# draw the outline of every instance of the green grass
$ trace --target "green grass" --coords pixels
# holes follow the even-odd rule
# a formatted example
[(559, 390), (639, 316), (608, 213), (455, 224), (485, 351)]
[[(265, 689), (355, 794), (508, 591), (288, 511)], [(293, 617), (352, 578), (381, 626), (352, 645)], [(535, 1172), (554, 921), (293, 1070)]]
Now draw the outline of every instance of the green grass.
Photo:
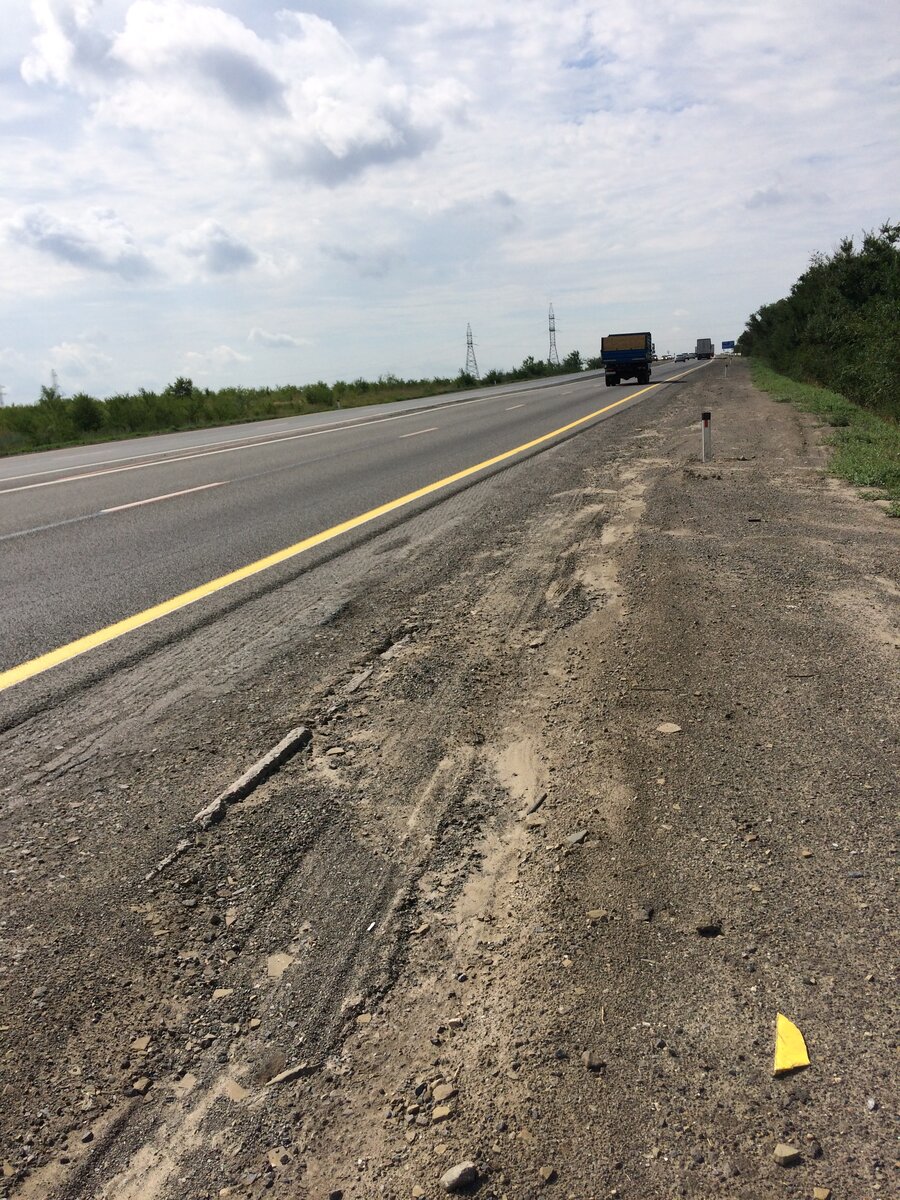
[(834, 429), (827, 440), (833, 449), (829, 465), (830, 473), (866, 491), (863, 498), (890, 501), (888, 515), (900, 517), (900, 425), (860, 407), (839, 394), (820, 386), (800, 382), (777, 373), (757, 359), (751, 359), (751, 371), (754, 384), (780, 402), (788, 402), (803, 411), (815, 414)]

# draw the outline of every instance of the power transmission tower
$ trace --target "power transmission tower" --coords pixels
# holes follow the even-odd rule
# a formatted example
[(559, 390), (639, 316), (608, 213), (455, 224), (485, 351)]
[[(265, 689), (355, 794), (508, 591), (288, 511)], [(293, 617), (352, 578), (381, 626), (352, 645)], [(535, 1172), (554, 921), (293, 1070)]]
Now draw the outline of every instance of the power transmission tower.
[(556, 341), (556, 327), (554, 309), (551, 301), (549, 308), (549, 352), (548, 361), (551, 366), (559, 366), (560, 364)]
[(477, 379), (480, 379), (475, 352), (471, 324), (467, 324), (467, 352), (465, 373)]

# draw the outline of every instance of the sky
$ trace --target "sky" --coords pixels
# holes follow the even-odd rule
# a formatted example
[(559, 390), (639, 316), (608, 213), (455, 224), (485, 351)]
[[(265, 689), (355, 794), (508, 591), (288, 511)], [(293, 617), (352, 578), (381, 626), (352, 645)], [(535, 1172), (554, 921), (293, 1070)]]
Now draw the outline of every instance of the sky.
[(900, 25), (893, 0), (639, 0), (300, 0), (293, 9), (280, 0), (0, 0), (4, 31), (0, 51), (0, 378), (7, 403), (32, 403), (55, 373), (63, 393), (110, 394), (162, 387), (182, 375), (205, 387), (274, 385), (395, 374), (405, 378), (454, 375), (465, 365), (467, 323), (471, 323), (480, 371), (548, 355), (548, 305), (554, 305), (559, 353), (597, 354), (604, 333), (650, 329), (659, 352), (690, 350), (698, 337), (737, 338), (750, 312), (787, 293), (813, 253), (900, 216)]

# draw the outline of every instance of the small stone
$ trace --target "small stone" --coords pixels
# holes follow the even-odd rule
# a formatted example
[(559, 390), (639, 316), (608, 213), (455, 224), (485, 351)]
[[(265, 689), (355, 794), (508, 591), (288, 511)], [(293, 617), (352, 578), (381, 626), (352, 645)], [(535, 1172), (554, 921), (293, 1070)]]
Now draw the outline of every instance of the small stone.
[(440, 1103), (446, 1102), (456, 1096), (458, 1089), (450, 1084), (440, 1084), (433, 1089), (432, 1096), (435, 1102)]
[(437, 1123), (446, 1120), (452, 1115), (452, 1108), (448, 1105), (437, 1105), (432, 1111), (432, 1122)]
[(557, 1172), (553, 1167), (544, 1165), (539, 1170), (539, 1176), (543, 1184), (551, 1184), (557, 1177)]
[(328, 1200), (343, 1200), (344, 1194), (343, 1189), (334, 1189), (329, 1192)]
[(226, 909), (225, 918), (225, 923), (226, 927), (231, 927), (236, 922), (238, 915), (238, 908), (231, 907)]
[(214, 1000), (225, 998), (233, 994), (234, 990), (233, 988), (220, 988), (214, 990), (212, 998)]
[(137, 1052), (143, 1052), (147, 1050), (150, 1044), (151, 1038), (148, 1036), (142, 1036), (133, 1040), (130, 1045), (130, 1049)]
[(133, 1082), (131, 1086), (132, 1093), (141, 1096), (145, 1095), (151, 1086), (151, 1081), (147, 1076), (142, 1076)]
[(877, 1110), (878, 1106), (877, 1100), (873, 1097), (869, 1097), (866, 1101), (866, 1107), (869, 1112), (873, 1112)]
[(183, 1075), (181, 1079), (175, 1081), (172, 1086), (176, 1096), (179, 1098), (185, 1098), (197, 1084), (198, 1080), (194, 1074), (188, 1072)]
[(631, 917), (634, 922), (649, 922), (653, 919), (654, 911), (653, 906), (649, 904), (634, 905), (631, 911)]
[(536, 797), (527, 807), (523, 815), (527, 816), (537, 812), (537, 810), (543, 806), (547, 798), (547, 793), (543, 792)]
[(4, 1160), (3, 1165), (3, 1177), (8, 1179), (14, 1177), (16, 1173), (15, 1169), (11, 1163), (7, 1160)]
[(249, 1022), (249, 1028), (252, 1030), (258, 1029), (261, 1024), (261, 1018), (252, 1018)]
[(813, 1190), (813, 1200), (830, 1200), (833, 1190), (827, 1187), (816, 1186)]
[(546, 819), (537, 814), (528, 814), (525, 819), (525, 825), (527, 828), (536, 829), (544, 827), (546, 824)]
[(413, 1188), (411, 1193), (415, 1200), (420, 1200), (427, 1194), (425, 1189), (420, 1185), (415, 1185)]
[(446, 1193), (456, 1193), (476, 1182), (478, 1178), (478, 1171), (473, 1161), (462, 1161), (449, 1169), (440, 1177), (440, 1185)]
[(224, 1089), (225, 1095), (234, 1102), (239, 1102), (247, 1098), (249, 1094), (248, 1090), (244, 1088), (235, 1080), (229, 1078), (225, 1080)]
[(269, 1150), (267, 1153), (268, 1162), (275, 1169), (290, 1164), (290, 1155), (284, 1147), (280, 1146)]
[(82, 1143), (86, 1144), (92, 1142), (94, 1138), (94, 1135), (92, 1131), (88, 1130), (82, 1135), (81, 1139)]
[(813, 857), (813, 851), (809, 849), (803, 848), (800, 853), (802, 858), (809, 858)]
[(372, 1013), (362, 1013), (356, 1016), (356, 1024), (359, 1026), (364, 1026), (370, 1024), (372, 1020)]
[(267, 1086), (272, 1087), (294, 1079), (311, 1075), (317, 1070), (316, 1065), (306, 1062), (287, 1068), (282, 1071), (269, 1080)]
[(799, 1162), (801, 1158), (800, 1150), (796, 1147), (785, 1143), (779, 1143), (775, 1148), (773, 1155), (775, 1162), (780, 1166), (785, 1167), (793, 1165)]
[(676, 723), (670, 722), (663, 722), (655, 728), (657, 732), (666, 735), (674, 734), (682, 731), (682, 727)]
[(575, 846), (581, 844), (586, 839), (588, 832), (587, 830), (579, 830), (565, 837), (566, 844), (570, 846)]
[(293, 956), (289, 954), (280, 952), (276, 952), (267, 956), (266, 965), (267, 977), (272, 980), (280, 980), (288, 968), (293, 964), (294, 960)]
[(587, 914), (588, 919), (593, 922), (604, 922), (609, 920), (610, 914), (608, 910), (601, 908), (589, 910)]
[(582, 1054), (581, 1058), (584, 1065), (587, 1070), (593, 1073), (603, 1074), (606, 1070), (606, 1062), (591, 1050), (585, 1050)]

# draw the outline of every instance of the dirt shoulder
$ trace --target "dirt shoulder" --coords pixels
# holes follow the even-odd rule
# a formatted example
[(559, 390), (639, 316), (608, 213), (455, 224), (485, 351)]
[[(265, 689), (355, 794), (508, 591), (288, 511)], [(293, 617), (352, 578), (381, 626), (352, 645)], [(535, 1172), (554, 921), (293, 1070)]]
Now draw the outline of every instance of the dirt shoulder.
[[(6, 807), (4, 849), (26, 860), (4, 933), (3, 1194), (153, 1200), (168, 1197), (440, 1197), (446, 1170), (471, 1159), (479, 1197), (734, 1197), (878, 1197), (897, 1188), (889, 1126), (898, 1086), (894, 989), (899, 565), (897, 529), (879, 512), (826, 479), (813, 421), (754, 392), (742, 364), (713, 364), (685, 387), (623, 416), (617, 441), (603, 425), (530, 462), (453, 503), (448, 526), (430, 518), (383, 537), (384, 563), (294, 650), (209, 697), (201, 728), (206, 742), (249, 742), (247, 714), (273, 735), (305, 720), (313, 744), (159, 874), (144, 872), (189, 828), (197, 728), (177, 702), (149, 715), (134, 763), (110, 732), (81, 773), (53, 777), (33, 764), (37, 733), (19, 730), (8, 754), (31, 772)], [(31, 802), (62, 822), (91, 809), (90, 860), (63, 882), (66, 837), (45, 844), (25, 816)], [(812, 1065), (786, 1078), (771, 1075), (777, 1012), (804, 1031)], [(149, 832), (119, 854), (109, 792), (122, 791)], [(700, 409), (713, 410), (715, 462), (698, 462)], [(794, 1166), (775, 1162), (780, 1142), (797, 1148)]]

